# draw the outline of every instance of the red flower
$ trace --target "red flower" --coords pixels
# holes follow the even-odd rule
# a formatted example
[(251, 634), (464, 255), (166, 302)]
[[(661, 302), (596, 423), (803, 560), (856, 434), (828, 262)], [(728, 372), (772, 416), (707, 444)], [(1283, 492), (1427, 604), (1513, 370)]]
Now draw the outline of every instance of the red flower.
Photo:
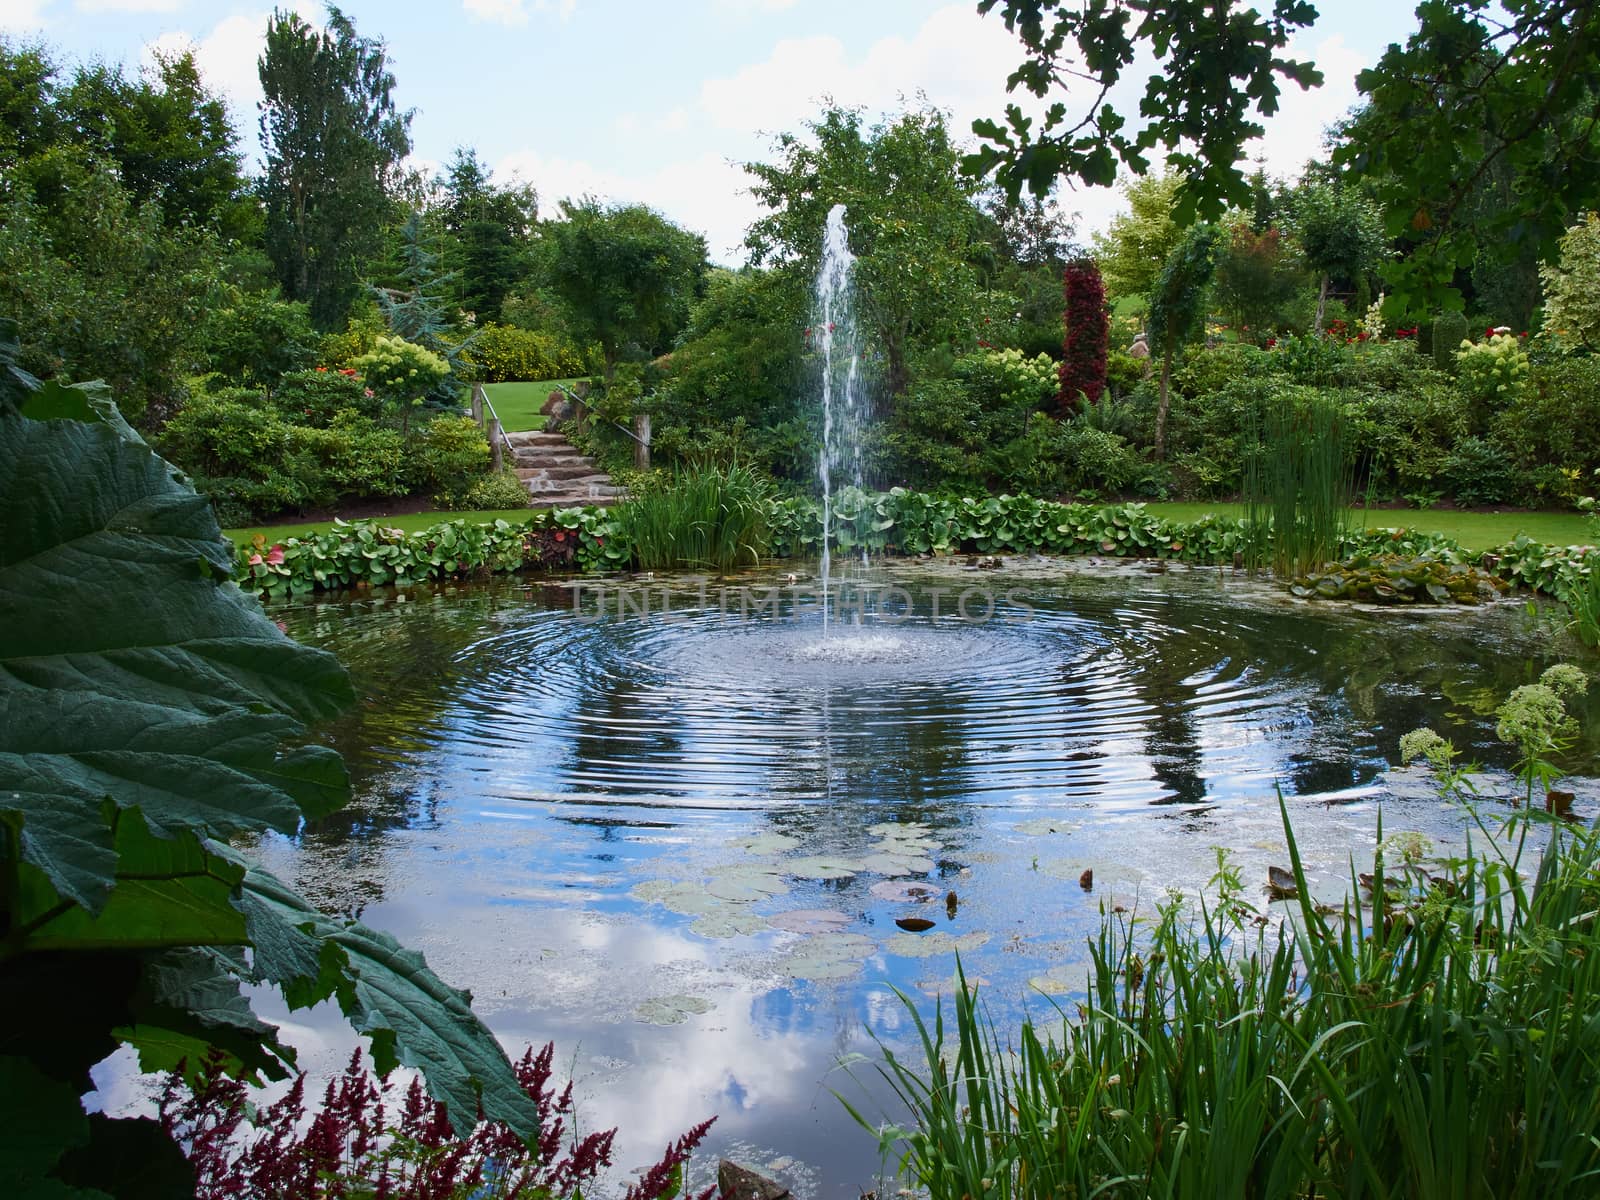
[(557, 542), (564, 542), (565, 538), (565, 533), (558, 531), (554, 533), (554, 540)]
[(604, 545), (604, 541), (603, 537), (595, 536), (595, 543), (598, 548)]
[(318, 372), (326, 372), (327, 368), (324, 366), (319, 366), (314, 369)]

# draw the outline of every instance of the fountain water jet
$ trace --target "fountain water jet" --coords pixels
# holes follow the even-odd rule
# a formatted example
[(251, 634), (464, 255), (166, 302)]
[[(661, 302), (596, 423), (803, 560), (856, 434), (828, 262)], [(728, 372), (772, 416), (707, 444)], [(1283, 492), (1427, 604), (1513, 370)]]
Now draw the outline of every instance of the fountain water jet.
[(828, 630), (832, 556), (832, 505), (836, 473), (845, 474), (858, 491), (862, 488), (861, 433), (863, 406), (861, 402), (860, 347), (855, 315), (852, 273), (855, 260), (848, 247), (844, 204), (829, 210), (815, 289), (815, 315), (812, 328), (822, 355), (823, 438), (818, 460), (818, 475), (822, 490), (822, 556), (821, 560), (823, 631), (825, 638)]

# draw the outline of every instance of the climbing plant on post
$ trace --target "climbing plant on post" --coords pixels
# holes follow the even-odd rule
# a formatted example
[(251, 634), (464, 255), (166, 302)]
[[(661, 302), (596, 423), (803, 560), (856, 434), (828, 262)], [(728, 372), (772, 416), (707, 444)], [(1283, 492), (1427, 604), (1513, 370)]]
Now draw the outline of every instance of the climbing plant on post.
[(1080, 407), (1096, 404), (1105, 390), (1108, 340), (1108, 323), (1104, 289), (1099, 270), (1092, 260), (1081, 258), (1067, 264), (1063, 272), (1064, 322), (1063, 358), (1059, 368), (1060, 389), (1057, 406), (1062, 417), (1069, 416)]
[(1218, 226), (1208, 223), (1200, 223), (1189, 228), (1164, 265), (1151, 295), (1149, 330), (1153, 349), (1162, 355), (1154, 449), (1157, 460), (1165, 458), (1166, 428), (1170, 404), (1170, 380), (1172, 363), (1178, 349), (1192, 338), (1204, 320), (1207, 296), (1215, 267), (1215, 255), (1219, 234)]

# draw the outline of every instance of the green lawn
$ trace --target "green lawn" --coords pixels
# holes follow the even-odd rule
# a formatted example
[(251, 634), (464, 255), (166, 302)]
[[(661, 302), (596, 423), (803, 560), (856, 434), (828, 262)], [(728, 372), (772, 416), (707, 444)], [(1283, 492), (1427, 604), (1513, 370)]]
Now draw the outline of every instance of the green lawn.
[[(447, 512), (441, 511), (363, 518), (410, 532), (416, 532), (451, 520), (463, 520), (473, 523), (489, 523), (500, 517), (515, 523), (526, 522), (533, 514), (531, 509)], [(276, 525), (223, 530), (224, 536), (236, 542), (250, 542), (257, 533), (263, 535), (269, 543), (279, 542), (289, 537), (299, 537), (310, 533), (327, 531), (333, 528), (332, 520), (319, 522), (295, 522)]]
[(574, 379), (559, 380), (528, 382), (511, 382), (485, 385), (485, 391), (506, 432), (517, 432), (542, 429), (546, 419), (539, 411), (557, 383), (571, 387), (578, 381)]
[[(1467, 549), (1482, 550), (1510, 541), (1522, 533), (1537, 541), (1560, 545), (1587, 544), (1594, 540), (1584, 515), (1578, 513), (1536, 512), (1481, 513), (1431, 509), (1425, 510), (1380, 510), (1352, 510), (1353, 518), (1371, 528), (1403, 527), (1450, 536)], [(1175, 521), (1191, 521), (1209, 512), (1242, 517), (1245, 511), (1240, 505), (1196, 503), (1151, 503), (1148, 510)]]

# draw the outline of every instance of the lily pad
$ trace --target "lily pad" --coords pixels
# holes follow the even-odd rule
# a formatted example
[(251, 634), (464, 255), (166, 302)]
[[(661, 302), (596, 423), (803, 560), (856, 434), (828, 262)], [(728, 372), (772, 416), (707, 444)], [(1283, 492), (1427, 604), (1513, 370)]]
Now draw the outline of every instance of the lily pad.
[(800, 840), (788, 835), (769, 832), (730, 840), (725, 844), (731, 848), (740, 849), (757, 856), (767, 856), (785, 853), (798, 848), (801, 844)]
[(697, 916), (717, 911), (725, 907), (727, 902), (711, 894), (703, 884), (683, 881), (649, 880), (636, 885), (629, 893), (633, 898), (648, 903), (659, 903), (671, 911), (683, 915)]
[(797, 978), (820, 981), (847, 978), (858, 973), (865, 959), (877, 951), (876, 942), (864, 935), (848, 933), (823, 933), (808, 939), (795, 949), (781, 964), (786, 973)]
[(689, 927), (692, 932), (704, 937), (723, 939), (757, 933), (769, 927), (767, 919), (756, 914), (736, 909), (709, 913), (696, 919)]
[(1030, 987), (1044, 995), (1060, 995), (1082, 990), (1086, 984), (1082, 968), (1057, 967), (1051, 969), (1040, 975), (1031, 977), (1028, 982)]
[(941, 931), (927, 934), (900, 933), (890, 937), (884, 949), (897, 956), (918, 958), (960, 952), (970, 952), (980, 948), (990, 940), (991, 935), (986, 932), (974, 932), (953, 936), (946, 932)]
[(895, 855), (886, 853), (874, 853), (861, 861), (862, 870), (893, 877), (914, 874), (928, 874), (934, 870), (935, 865), (931, 859), (920, 857)]
[(829, 880), (850, 878), (863, 869), (861, 861), (816, 856), (783, 861), (781, 868), (785, 873), (799, 878), (817, 880)]
[(790, 889), (773, 868), (743, 865), (721, 868), (712, 872), (712, 878), (706, 889), (712, 895), (722, 900), (734, 902), (750, 902), (788, 893)]
[(637, 1020), (656, 1025), (675, 1025), (684, 1023), (690, 1015), (702, 1014), (711, 1010), (712, 1004), (704, 998), (686, 995), (672, 995), (644, 1001), (633, 1010)]
[(844, 931), (851, 923), (853, 919), (847, 914), (832, 909), (804, 909), (775, 914), (765, 919), (767, 926), (789, 932), (803, 934), (818, 934)]

